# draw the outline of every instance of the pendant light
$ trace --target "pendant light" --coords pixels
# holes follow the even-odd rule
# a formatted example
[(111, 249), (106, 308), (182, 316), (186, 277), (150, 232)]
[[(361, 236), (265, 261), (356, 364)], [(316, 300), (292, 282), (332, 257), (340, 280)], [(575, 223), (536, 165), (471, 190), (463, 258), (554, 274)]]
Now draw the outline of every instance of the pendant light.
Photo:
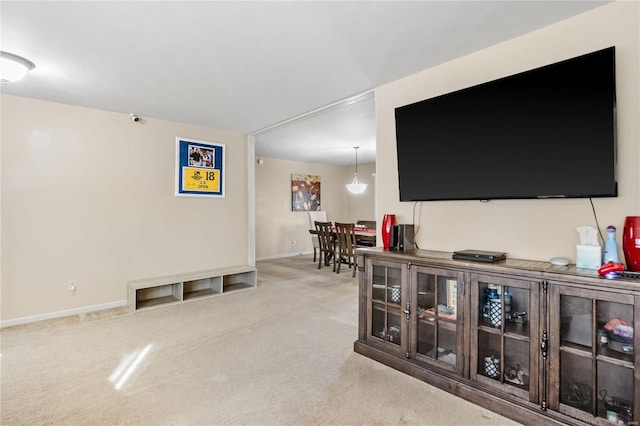
[(365, 191), (367, 187), (367, 184), (361, 183), (360, 184), (358, 176), (357, 159), (357, 150), (360, 148), (357, 146), (353, 148), (356, 150), (356, 162), (354, 178), (352, 182), (352, 183), (344, 185), (346, 186), (346, 187), (351, 193), (355, 194), (359, 194)]
[(1, 51), (0, 54), (0, 78), (4, 84), (5, 83), (21, 80), (29, 70), (33, 69), (35, 66), (32, 62), (22, 57), (7, 52)]

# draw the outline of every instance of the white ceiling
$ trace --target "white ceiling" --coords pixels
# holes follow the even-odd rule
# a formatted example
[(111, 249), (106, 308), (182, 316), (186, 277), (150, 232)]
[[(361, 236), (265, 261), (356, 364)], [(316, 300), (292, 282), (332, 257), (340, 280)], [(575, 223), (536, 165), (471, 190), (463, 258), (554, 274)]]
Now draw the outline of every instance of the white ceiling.
[(376, 157), (375, 134), (375, 114), (374, 93), (370, 92), (327, 106), (308, 114), (296, 118), (286, 123), (277, 125), (271, 129), (263, 131), (256, 135), (256, 154), (263, 157), (294, 159), (299, 161), (346, 166), (355, 164), (356, 154), (354, 147), (358, 146), (358, 164), (373, 163)]
[(125, 119), (131, 111), (143, 118), (156, 118), (252, 134), (286, 120), (288, 124), (257, 133), (256, 154), (262, 156), (351, 165), (355, 158), (353, 146), (359, 145), (359, 163), (375, 161), (375, 150), (373, 96), (347, 106), (333, 106), (294, 122), (289, 119), (368, 91), (383, 84), (567, 18), (607, 3), (599, 1), (334, 1), (319, 2), (167, 1), (57, 1), (29, 2), (1, 0), (0, 4), (1, 22), (1, 50), (24, 56), (37, 65), (23, 81), (1, 87), (3, 93), (123, 113)]

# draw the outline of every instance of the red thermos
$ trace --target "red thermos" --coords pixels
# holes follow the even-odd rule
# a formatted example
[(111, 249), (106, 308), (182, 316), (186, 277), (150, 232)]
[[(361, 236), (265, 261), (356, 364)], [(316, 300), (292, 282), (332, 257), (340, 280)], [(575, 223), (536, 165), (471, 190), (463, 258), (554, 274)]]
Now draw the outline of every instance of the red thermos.
[(383, 247), (386, 249), (390, 248), (390, 238), (392, 227), (396, 222), (395, 214), (385, 214), (383, 217), (381, 235), (382, 233)]
[(622, 236), (622, 246), (626, 262), (626, 269), (635, 272), (640, 272), (640, 216), (627, 216), (625, 220)]

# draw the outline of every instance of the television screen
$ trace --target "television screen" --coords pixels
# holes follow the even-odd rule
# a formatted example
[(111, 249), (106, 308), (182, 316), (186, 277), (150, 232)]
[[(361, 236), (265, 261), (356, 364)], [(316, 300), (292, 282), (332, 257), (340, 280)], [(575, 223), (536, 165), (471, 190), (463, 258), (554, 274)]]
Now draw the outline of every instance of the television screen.
[(395, 112), (400, 201), (515, 199), (560, 197), (617, 197), (615, 115), (615, 47), (606, 49), (408, 105), (396, 108)]

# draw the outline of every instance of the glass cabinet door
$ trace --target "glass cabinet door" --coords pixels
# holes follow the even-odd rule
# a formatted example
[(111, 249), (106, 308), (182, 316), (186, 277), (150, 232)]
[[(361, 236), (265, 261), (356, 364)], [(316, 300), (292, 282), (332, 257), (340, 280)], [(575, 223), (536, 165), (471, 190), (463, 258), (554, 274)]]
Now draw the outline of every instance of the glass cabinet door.
[(369, 318), (371, 318), (367, 332), (369, 340), (383, 344), (388, 348), (393, 346), (398, 351), (406, 352), (406, 338), (408, 313), (406, 305), (408, 301), (407, 293), (406, 265), (389, 262), (377, 261), (368, 259), (366, 265), (370, 283), (368, 302)]
[(637, 424), (638, 397), (635, 393), (634, 344), (634, 299), (631, 295), (571, 288), (551, 286), (551, 298), (560, 308), (551, 314), (551, 353), (555, 355), (551, 360), (551, 370), (558, 373), (551, 378), (552, 387), (550, 398), (552, 408), (592, 423), (595, 417), (605, 419), (614, 424)]
[(538, 385), (537, 373), (539, 344), (538, 330), (539, 294), (538, 284), (520, 280), (472, 274), (471, 289), (472, 310), (471, 327), (471, 348), (476, 348), (471, 355), (471, 378), (493, 386), (502, 388), (508, 392), (537, 403)]
[(457, 331), (462, 329), (461, 314), (457, 306), (462, 306), (463, 282), (461, 273), (445, 270), (413, 266), (411, 275), (413, 307), (415, 312), (412, 330), (412, 355), (419, 361), (430, 363), (437, 363), (439, 366), (462, 374), (463, 370), (462, 355), (461, 333)]

